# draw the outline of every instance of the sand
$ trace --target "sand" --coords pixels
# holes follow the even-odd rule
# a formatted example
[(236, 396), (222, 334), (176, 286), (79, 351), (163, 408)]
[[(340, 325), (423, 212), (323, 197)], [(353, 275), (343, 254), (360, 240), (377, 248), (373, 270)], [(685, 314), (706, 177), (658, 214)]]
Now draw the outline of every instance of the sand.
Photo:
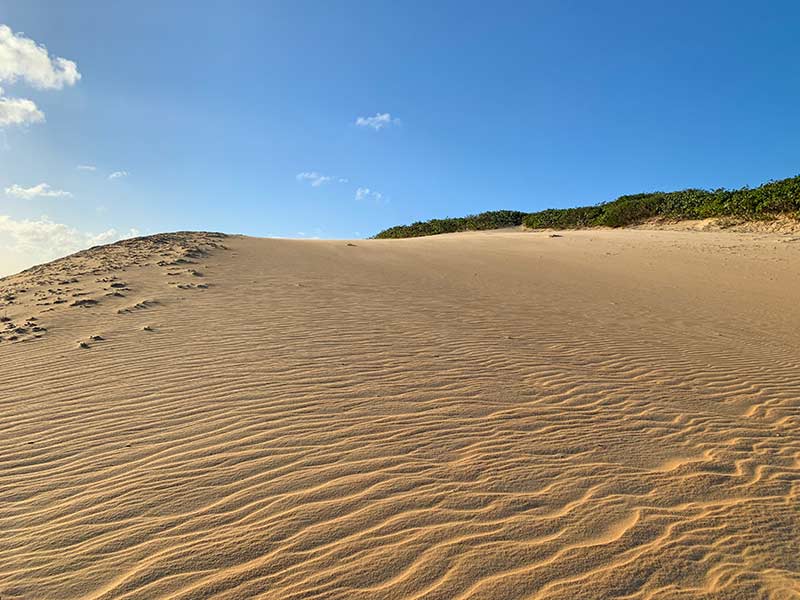
[(302, 599), (800, 598), (800, 236), (687, 231), (597, 230), (563, 233), (501, 231), (404, 240), (300, 241), (174, 233), (95, 249), (0, 281), (0, 373), (0, 593), (1, 599), (220, 598)]

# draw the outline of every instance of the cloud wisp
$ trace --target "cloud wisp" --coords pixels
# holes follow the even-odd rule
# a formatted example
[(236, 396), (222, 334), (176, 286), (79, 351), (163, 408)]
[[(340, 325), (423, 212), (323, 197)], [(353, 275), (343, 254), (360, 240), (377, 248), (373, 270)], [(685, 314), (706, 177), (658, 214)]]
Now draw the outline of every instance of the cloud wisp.
[(367, 187), (357, 187), (355, 194), (355, 199), (358, 201), (371, 201), (377, 204), (385, 203), (389, 200), (381, 193)]
[[(74, 85), (82, 78), (75, 62), (61, 57), (51, 57), (46, 48), (20, 33), (14, 33), (8, 25), (0, 24), (0, 83), (14, 84), (19, 81), (37, 89), (48, 90), (61, 90), (65, 86)], [(45, 122), (45, 115), (31, 99), (6, 97), (4, 91), (0, 87), (0, 127), (12, 125), (24, 125)]]
[(115, 171), (110, 174), (109, 173), (108, 179), (111, 180), (127, 177), (130, 176), (128, 172), (124, 170), (119, 170), (121, 171)]
[(355, 124), (360, 127), (371, 128), (376, 131), (392, 126), (396, 126), (400, 124), (400, 119), (392, 117), (391, 113), (377, 113), (373, 116), (367, 117), (360, 116), (356, 119)]
[(5, 188), (5, 194), (14, 197), (25, 200), (29, 200), (38, 197), (54, 198), (65, 197), (72, 197), (73, 193), (58, 189), (53, 189), (48, 183), (41, 183), (27, 188), (14, 184), (9, 187)]
[(97, 170), (97, 166), (85, 164), (81, 164), (76, 166), (77, 171), (78, 170), (85, 171), (89, 171), (93, 172)]
[(312, 170), (311, 172), (302, 172), (296, 175), (296, 179), (301, 182), (307, 182), (313, 187), (319, 187), (333, 180), (333, 177), (323, 175)]
[[(346, 184), (350, 183), (350, 179), (346, 177), (324, 175), (314, 171), (300, 172), (296, 175), (296, 179), (300, 182), (307, 183), (314, 187), (319, 187), (332, 182), (342, 184)], [(358, 201), (371, 202), (375, 204), (389, 204), (389, 199), (382, 193), (369, 187), (357, 186), (355, 192), (355, 199)], [(298, 231), (297, 235), (301, 235)]]
[(301, 172), (296, 175), (296, 179), (301, 182), (309, 183), (313, 187), (320, 187), (325, 184), (332, 182), (343, 184), (349, 183), (349, 179), (344, 177), (323, 175), (315, 171), (308, 172)]

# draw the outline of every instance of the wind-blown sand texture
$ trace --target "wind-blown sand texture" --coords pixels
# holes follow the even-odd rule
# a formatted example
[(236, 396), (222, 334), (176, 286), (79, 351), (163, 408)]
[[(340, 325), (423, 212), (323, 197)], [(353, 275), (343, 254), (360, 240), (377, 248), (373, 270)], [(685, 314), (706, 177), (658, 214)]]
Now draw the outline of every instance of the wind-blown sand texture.
[(631, 230), (563, 232), (491, 232), (384, 241), (290, 241), (171, 233), (88, 251), (0, 281), (0, 374), (0, 596), (3, 600), (145, 598), (385, 599), (800, 598), (800, 237), (772, 235)]

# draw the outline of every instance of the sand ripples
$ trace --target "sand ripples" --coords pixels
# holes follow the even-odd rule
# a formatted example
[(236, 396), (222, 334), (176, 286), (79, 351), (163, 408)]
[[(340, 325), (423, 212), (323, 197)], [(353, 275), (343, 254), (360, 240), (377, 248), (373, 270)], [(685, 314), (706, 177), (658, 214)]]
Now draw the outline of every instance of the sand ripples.
[[(674, 232), (613, 232), (551, 238), (521, 234), (480, 235), (391, 242), (300, 242), (235, 239), (199, 260), (206, 289), (177, 287), (174, 267), (143, 259), (125, 269), (126, 298), (53, 314), (47, 337), (0, 349), (5, 380), (0, 400), (0, 592), (4, 598), (271, 598), (392, 599), (565, 598), (792, 598), (800, 596), (800, 462), (798, 354), (791, 332), (774, 315), (800, 323), (779, 289), (766, 302), (744, 294), (747, 258), (742, 273), (721, 276), (716, 256), (730, 258), (725, 235), (706, 234), (721, 249), (689, 264), (680, 280), (658, 272), (695, 253), (696, 235)], [(770, 247), (748, 239), (754, 269), (763, 271)], [(104, 340), (77, 350), (73, 341), (96, 331)], [(767, 263), (777, 275), (789, 266)]]

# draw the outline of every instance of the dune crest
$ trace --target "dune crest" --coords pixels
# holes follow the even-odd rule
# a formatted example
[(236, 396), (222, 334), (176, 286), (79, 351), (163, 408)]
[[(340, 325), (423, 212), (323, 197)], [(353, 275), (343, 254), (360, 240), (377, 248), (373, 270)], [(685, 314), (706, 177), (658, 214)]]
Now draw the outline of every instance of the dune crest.
[(203, 233), (162, 234), (93, 249), (0, 280), (0, 519), (0, 599), (216, 598), (328, 599), (800, 598), (800, 323), (797, 237), (779, 235), (681, 231), (595, 230), (548, 233), (496, 231), (399, 240), (321, 241), (271, 240)]

